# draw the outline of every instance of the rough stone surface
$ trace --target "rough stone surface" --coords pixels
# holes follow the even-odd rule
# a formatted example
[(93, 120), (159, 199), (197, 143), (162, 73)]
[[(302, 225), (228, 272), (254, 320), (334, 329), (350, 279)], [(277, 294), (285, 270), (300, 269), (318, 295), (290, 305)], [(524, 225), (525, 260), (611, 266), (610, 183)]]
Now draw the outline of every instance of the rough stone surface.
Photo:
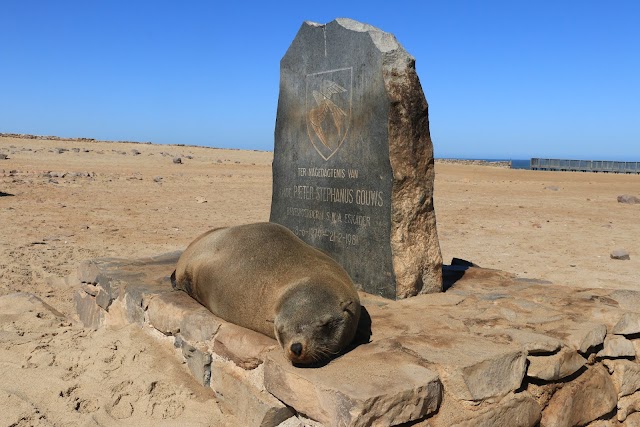
[(637, 197), (632, 195), (621, 195), (617, 197), (617, 201), (620, 203), (631, 204), (640, 204), (640, 198)]
[(97, 292), (95, 300), (98, 305), (99, 306), (105, 310), (108, 311), (110, 305), (113, 300), (111, 295), (110, 292), (110, 288), (107, 289), (101, 288)]
[(213, 351), (217, 354), (232, 361), (238, 366), (244, 369), (249, 370), (254, 369), (262, 363), (264, 359), (264, 354), (266, 351), (279, 346), (276, 340), (261, 334), (230, 323), (226, 323), (222, 325), (213, 342)]
[(640, 389), (640, 364), (629, 360), (607, 360), (604, 363), (608, 368), (617, 391), (619, 397), (625, 396), (634, 393)]
[(527, 391), (513, 395), (509, 395), (494, 404), (484, 406), (462, 405), (446, 394), (438, 413), (416, 424), (415, 427), (530, 427), (537, 426), (541, 416), (541, 407)]
[(537, 402), (531, 396), (524, 395), (509, 399), (485, 410), (480, 412), (474, 417), (459, 423), (451, 424), (451, 427), (533, 427), (537, 425), (541, 418), (541, 409)]
[(211, 385), (215, 392), (221, 405), (239, 419), (243, 421), (243, 425), (249, 426), (272, 427), (280, 424), (294, 415), (291, 409), (267, 392), (253, 386), (251, 379), (246, 376), (243, 370), (231, 365), (227, 362), (217, 359), (213, 361)]
[(630, 255), (628, 251), (623, 249), (615, 249), (617, 250), (613, 250), (610, 254), (610, 259), (623, 260), (630, 260)]
[(617, 417), (619, 421), (625, 421), (630, 414), (640, 412), (640, 391), (631, 395), (625, 396), (620, 399), (617, 404), (618, 412)]
[(98, 306), (94, 299), (88, 294), (81, 290), (74, 295), (74, 300), (77, 316), (84, 326), (84, 327), (97, 330), (104, 324), (104, 310)]
[(566, 339), (568, 344), (582, 353), (586, 353), (589, 349), (603, 344), (607, 331), (606, 325), (602, 324), (592, 324), (587, 323), (575, 326), (561, 333), (566, 334)]
[(640, 333), (640, 313), (632, 312), (628, 312), (630, 313), (625, 313), (619, 321), (614, 327), (612, 331), (614, 334), (623, 335), (632, 335)]
[(445, 388), (450, 393), (460, 400), (475, 401), (482, 400), (493, 397), (500, 397), (520, 387), (526, 370), (526, 355), (520, 348), (498, 344), (494, 342), (489, 345), (486, 340), (476, 337), (460, 334), (453, 336), (423, 336), (403, 337), (398, 340), (399, 345), (418, 355), (427, 362), (437, 365)]
[(608, 297), (614, 300), (619, 306), (621, 308), (625, 310), (638, 310), (638, 307), (640, 307), (640, 291), (627, 289), (619, 289), (610, 293)]
[(601, 366), (596, 366), (587, 370), (574, 381), (567, 384), (554, 394), (542, 415), (541, 424), (546, 427), (568, 427), (584, 425), (608, 413), (617, 407), (617, 394), (613, 384), (605, 368)]
[(585, 365), (587, 360), (583, 357), (574, 349), (563, 348), (559, 353), (547, 356), (528, 356), (529, 365), (526, 373), (530, 377), (548, 381), (555, 381), (573, 374)]
[(204, 386), (208, 386), (210, 384), (211, 376), (211, 367), (212, 359), (211, 355), (204, 346), (200, 345), (194, 346), (186, 342), (182, 341), (181, 344), (183, 356), (191, 372), (198, 382)]
[(603, 349), (598, 352), (597, 356), (601, 358), (636, 357), (635, 349), (632, 342), (621, 336), (617, 336), (607, 336), (604, 341)]
[(214, 315), (207, 309), (205, 307), (198, 304), (200, 307), (195, 308), (190, 312), (185, 314), (180, 320), (180, 331), (183, 338), (191, 342), (204, 342), (212, 340), (222, 325), (223, 321)]
[(371, 344), (357, 347), (350, 356), (358, 361), (358, 365), (367, 369), (355, 367), (347, 358), (339, 358), (320, 369), (306, 369), (294, 367), (286, 361), (280, 351), (269, 352), (265, 364), (265, 386), (268, 391), (289, 406), (328, 426), (338, 425), (347, 426), (367, 426), (374, 422), (378, 425), (394, 425), (419, 419), (437, 410), (441, 400), (442, 388), (437, 373), (422, 366), (420, 360), (401, 351)]
[(77, 278), (81, 283), (96, 284), (98, 283), (98, 275), (101, 273), (96, 263), (90, 260), (81, 262), (77, 269)]
[(428, 108), (415, 68), (415, 61), (391, 35), (371, 26), (348, 19), (337, 19), (325, 25), (308, 22), (303, 24), (281, 62), (280, 91), (275, 136), (271, 221), (285, 225), (305, 241), (330, 253), (367, 292), (393, 299), (442, 291), (441, 258), (433, 206), (433, 148), (429, 133)]
[(174, 335), (180, 331), (183, 319), (192, 313), (198, 310), (201, 305), (185, 293), (176, 291), (162, 294), (154, 295), (149, 301), (147, 306), (148, 320), (153, 327), (163, 333), (169, 335)]
[[(446, 293), (427, 294), (396, 301), (361, 292), (360, 297), (370, 323), (361, 325), (369, 340), (326, 364), (309, 370), (293, 367), (273, 340), (223, 321), (181, 293), (172, 290), (169, 278), (179, 254), (135, 260), (97, 259), (86, 265), (85, 283), (76, 278), (78, 315), (91, 327), (137, 323), (158, 339), (173, 341), (195, 378), (217, 390), (229, 406), (239, 402), (230, 412), (237, 413), (238, 425), (276, 425), (288, 404), (298, 415), (281, 421), (287, 425), (382, 425), (409, 422), (417, 426), (445, 427), (456, 425), (534, 426), (542, 408), (546, 408), (542, 425), (585, 425), (595, 413), (607, 414), (597, 422), (618, 423), (617, 415), (628, 411), (624, 426), (633, 421), (634, 400), (640, 385), (640, 363), (630, 355), (629, 343), (640, 352), (640, 341), (636, 332), (640, 291), (574, 288), (519, 278), (504, 272), (467, 266)], [(95, 302), (99, 292), (110, 290), (115, 297), (106, 311)], [(602, 412), (619, 398), (623, 398), (619, 412)], [(610, 374), (601, 375), (606, 364)]]
[(526, 352), (530, 355), (534, 355), (542, 353), (552, 353), (558, 351), (562, 345), (561, 341), (555, 338), (541, 334), (524, 330), (506, 329), (500, 332), (506, 334), (515, 342), (519, 343)]
[(640, 412), (635, 412), (629, 415), (628, 415), (624, 422), (623, 426), (626, 427), (640, 427)]

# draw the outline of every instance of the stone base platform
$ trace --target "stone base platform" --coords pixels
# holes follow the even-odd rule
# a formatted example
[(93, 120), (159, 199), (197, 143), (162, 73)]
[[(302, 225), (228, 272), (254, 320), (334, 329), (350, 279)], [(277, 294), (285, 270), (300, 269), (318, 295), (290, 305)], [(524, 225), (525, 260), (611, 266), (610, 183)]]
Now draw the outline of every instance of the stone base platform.
[(170, 339), (198, 382), (216, 391), (220, 404), (244, 426), (373, 426), (401, 425), (440, 427), (465, 426), (517, 427), (550, 426), (640, 426), (640, 290), (576, 289), (535, 280), (519, 279), (508, 273), (457, 263), (444, 269), (448, 290), (444, 293), (423, 295), (396, 302), (361, 293), (361, 299), (371, 321), (371, 339), (319, 368), (296, 368), (289, 363), (274, 340), (219, 319), (184, 293), (172, 290), (169, 278), (180, 253), (173, 253), (144, 260), (98, 259), (81, 263), (76, 274), (79, 288), (75, 300), (79, 319), (89, 328), (136, 323), (157, 337)]

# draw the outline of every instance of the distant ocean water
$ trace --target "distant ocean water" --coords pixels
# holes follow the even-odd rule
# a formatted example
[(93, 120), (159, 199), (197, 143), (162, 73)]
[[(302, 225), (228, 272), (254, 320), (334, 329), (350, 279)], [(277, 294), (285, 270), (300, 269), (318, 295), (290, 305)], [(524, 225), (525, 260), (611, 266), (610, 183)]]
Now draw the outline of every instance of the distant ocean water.
[(461, 159), (464, 160), (479, 160), (491, 162), (508, 162), (510, 161), (512, 165), (512, 169), (526, 169), (526, 170), (530, 169), (530, 159), (488, 159), (482, 158), (484, 159)]
[(511, 161), (512, 169), (530, 169), (530, 159), (480, 159), (478, 160), (493, 161), (491, 162), (500, 161)]

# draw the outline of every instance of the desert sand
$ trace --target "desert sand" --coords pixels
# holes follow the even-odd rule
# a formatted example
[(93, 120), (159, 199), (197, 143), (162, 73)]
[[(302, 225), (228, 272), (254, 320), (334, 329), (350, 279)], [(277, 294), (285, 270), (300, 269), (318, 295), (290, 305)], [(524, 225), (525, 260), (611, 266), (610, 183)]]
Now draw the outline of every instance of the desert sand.
[[(86, 330), (74, 319), (73, 284), (65, 280), (82, 260), (99, 257), (143, 257), (183, 249), (195, 237), (209, 228), (268, 220), (271, 197), (271, 152), (263, 152), (146, 144), (23, 139), (0, 137), (0, 153), (9, 157), (0, 161), (0, 397), (4, 410), (0, 412), (0, 425), (234, 425), (233, 418), (221, 412), (212, 393), (199, 386), (168, 348), (133, 326), (120, 329)], [(481, 265), (551, 282), (556, 286), (640, 289), (640, 205), (617, 203), (618, 194), (640, 195), (640, 175), (595, 174), (517, 170), (475, 165), (436, 164), (435, 201), (441, 250), (446, 264), (455, 256)], [(631, 260), (612, 260), (609, 253), (617, 248), (629, 251)], [(15, 292), (28, 292), (42, 299), (49, 307), (25, 296), (16, 296)]]

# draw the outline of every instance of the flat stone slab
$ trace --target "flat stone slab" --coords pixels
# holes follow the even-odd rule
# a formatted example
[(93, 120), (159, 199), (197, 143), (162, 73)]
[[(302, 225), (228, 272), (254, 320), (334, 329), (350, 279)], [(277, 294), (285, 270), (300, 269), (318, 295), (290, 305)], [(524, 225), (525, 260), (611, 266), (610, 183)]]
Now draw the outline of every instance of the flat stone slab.
[[(361, 292), (361, 300), (370, 321), (370, 331), (365, 327), (369, 339), (321, 367), (297, 368), (287, 361), (275, 340), (220, 319), (182, 292), (172, 290), (169, 277), (180, 254), (174, 253), (138, 260), (101, 259), (84, 262), (78, 269), (77, 315), (89, 328), (134, 323), (172, 338), (194, 376), (202, 385), (213, 388), (220, 397), (220, 402), (245, 425), (293, 425), (300, 419), (311, 419), (319, 425), (394, 425), (422, 420), (432, 426), (447, 425), (446, 414), (458, 414), (461, 426), (486, 416), (488, 423), (508, 426), (509, 413), (527, 414), (518, 425), (528, 425), (539, 419), (542, 408), (548, 407), (551, 393), (525, 395), (527, 384), (551, 383), (556, 394), (596, 368), (599, 373), (608, 372), (617, 399), (637, 391), (639, 365), (632, 349), (640, 348), (635, 326), (640, 307), (630, 302), (640, 301), (640, 292), (631, 290), (577, 289), (518, 278), (505, 272), (472, 267), (458, 270), (457, 279), (446, 293), (422, 295), (398, 302)], [(563, 424), (575, 418), (570, 414), (561, 419), (547, 410), (542, 418)], [(575, 393), (568, 389), (551, 402), (558, 408)]]
[(279, 399), (315, 420), (329, 426), (347, 425), (354, 426), (383, 425), (394, 425), (422, 418), (438, 409), (442, 394), (442, 387), (437, 372), (423, 366), (423, 361), (397, 347), (376, 343), (357, 347), (347, 355), (339, 358), (319, 369), (296, 368), (286, 360), (279, 349), (268, 354), (265, 369), (265, 388)]

